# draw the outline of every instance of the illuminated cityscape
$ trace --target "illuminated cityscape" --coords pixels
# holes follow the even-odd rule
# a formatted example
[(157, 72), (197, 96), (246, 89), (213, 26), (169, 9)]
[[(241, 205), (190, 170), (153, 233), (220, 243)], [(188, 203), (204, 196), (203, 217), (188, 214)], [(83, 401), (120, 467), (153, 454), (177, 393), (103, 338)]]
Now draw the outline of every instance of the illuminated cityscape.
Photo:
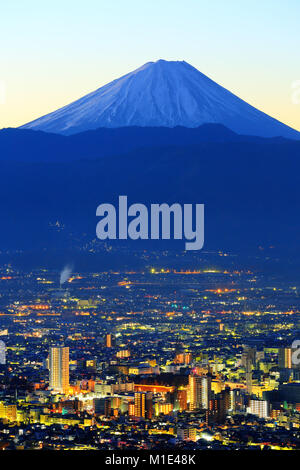
[(230, 466), (240, 466), (236, 459), (270, 467), (270, 458), (284, 459), (300, 450), (300, 217), (300, 79), (298, 58), (300, 1), (170, 0), (151, 2), (137, 0), (108, 2), (99, 0), (38, 2), (29, 0), (1, 3), (0, 144), (0, 451), (10, 467), (14, 459), (45, 465), (56, 459), (65, 467), (70, 465), (69, 451), (75, 451), (76, 464), (102, 470), (108, 465), (137, 470), (146, 466), (205, 466), (205, 456), (210, 466), (220, 457), (220, 470), (228, 457)]
[(64, 283), (59, 284), (59, 271), (42, 269), (26, 272), (10, 265), (2, 266), (0, 274), (0, 335), (6, 350), (0, 366), (0, 449), (132, 450), (241, 449), (299, 449), (300, 425), (300, 366), (293, 362), (293, 342), (300, 334), (299, 299), (297, 284), (277, 274), (268, 275), (248, 267), (241, 268), (237, 257), (227, 253), (176, 254), (176, 263), (171, 255), (161, 256), (143, 252), (144, 266), (137, 269), (107, 270), (102, 272), (72, 272)]

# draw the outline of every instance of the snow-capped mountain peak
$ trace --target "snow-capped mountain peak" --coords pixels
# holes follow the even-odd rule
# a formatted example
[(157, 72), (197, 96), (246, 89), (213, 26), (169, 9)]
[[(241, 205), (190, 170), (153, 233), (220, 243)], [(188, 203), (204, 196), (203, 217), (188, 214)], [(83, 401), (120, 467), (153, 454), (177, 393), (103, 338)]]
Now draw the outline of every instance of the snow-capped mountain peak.
[(42, 117), (22, 126), (24, 128), (64, 134), (73, 134), (79, 132), (102, 127), (111, 128), (130, 126), (153, 127), (171, 127), (182, 126), (192, 128), (208, 123), (216, 123), (221, 124), (238, 133), (268, 137), (281, 136), (299, 139), (299, 133), (253, 107), (210, 79), (185, 61), (171, 61), (159, 60), (155, 62), (148, 62), (139, 68), (105, 85), (68, 105)]

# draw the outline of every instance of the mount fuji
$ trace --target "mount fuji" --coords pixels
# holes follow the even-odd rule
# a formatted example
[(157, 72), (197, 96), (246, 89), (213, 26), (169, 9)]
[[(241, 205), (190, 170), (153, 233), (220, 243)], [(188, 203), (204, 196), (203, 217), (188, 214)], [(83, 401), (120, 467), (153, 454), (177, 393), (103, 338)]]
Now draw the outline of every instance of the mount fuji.
[(179, 126), (190, 128), (195, 128), (205, 124), (220, 124), (239, 134), (266, 137), (275, 137), (279, 136), (294, 139), (300, 139), (300, 133), (253, 107), (203, 74), (185, 61), (171, 61), (159, 60), (155, 62), (148, 62), (141, 67), (107, 84), (72, 103), (22, 126), (21, 128), (68, 135), (99, 128), (115, 128), (136, 126), (143, 127), (164, 127), (173, 128)]

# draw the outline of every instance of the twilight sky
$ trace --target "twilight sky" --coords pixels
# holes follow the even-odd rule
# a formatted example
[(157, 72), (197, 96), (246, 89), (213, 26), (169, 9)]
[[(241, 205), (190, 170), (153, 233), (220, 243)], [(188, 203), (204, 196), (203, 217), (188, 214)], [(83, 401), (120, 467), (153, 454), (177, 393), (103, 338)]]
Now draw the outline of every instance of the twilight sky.
[(299, 26), (300, 10), (300, 0), (226, 0), (141, 0), (53, 0), (45, 2), (38, 0), (12, 0), (1, 5), (0, 24), (0, 128), (18, 126), (69, 103), (149, 61), (160, 59), (173, 60), (185, 60), (218, 83), (256, 107), (300, 131), (300, 30)]

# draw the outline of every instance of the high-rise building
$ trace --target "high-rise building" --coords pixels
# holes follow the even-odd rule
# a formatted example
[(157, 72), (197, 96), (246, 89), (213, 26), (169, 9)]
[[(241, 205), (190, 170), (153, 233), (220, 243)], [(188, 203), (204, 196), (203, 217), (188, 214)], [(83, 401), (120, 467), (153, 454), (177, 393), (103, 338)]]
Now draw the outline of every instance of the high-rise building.
[(134, 397), (135, 410), (134, 415), (137, 417), (145, 417), (145, 405), (146, 393), (144, 392), (135, 392)]
[(227, 413), (230, 407), (230, 389), (231, 388), (227, 387), (219, 393), (215, 395), (214, 399), (210, 399), (209, 405), (209, 409), (206, 414), (206, 422), (208, 426), (214, 423), (222, 423), (225, 421)]
[(251, 366), (248, 366), (247, 364), (246, 373), (246, 382), (247, 390), (250, 395), (252, 394), (252, 373)]
[(242, 355), (242, 364), (244, 368), (245, 366), (246, 376), (246, 382), (247, 390), (250, 395), (252, 394), (252, 367), (255, 366), (256, 358), (256, 349), (254, 348), (249, 347), (245, 347), (243, 352)]
[(51, 347), (49, 354), (49, 385), (51, 389), (60, 393), (66, 393), (69, 388), (69, 347)]
[(152, 392), (135, 392), (134, 397), (134, 403), (135, 409), (134, 414), (136, 417), (145, 418), (151, 419), (153, 414), (153, 399), (152, 401), (153, 396)]
[(187, 352), (183, 353), (180, 353), (176, 354), (174, 361), (175, 364), (190, 364), (192, 361), (192, 354)]
[(247, 363), (250, 363), (252, 367), (256, 365), (256, 348), (253, 348), (248, 346), (244, 346), (244, 350), (242, 354), (241, 362), (243, 367), (247, 367)]
[(172, 413), (174, 408), (172, 403), (156, 403), (155, 406), (155, 413), (157, 416), (161, 414), (166, 415), (170, 414)]
[(105, 346), (108, 348), (110, 348), (114, 346), (114, 338), (112, 334), (109, 333), (105, 335)]
[(129, 403), (128, 406), (128, 415), (130, 416), (134, 416), (135, 414), (135, 404), (133, 403)]
[(104, 415), (107, 417), (109, 417), (111, 413), (111, 398), (105, 397), (107, 398), (94, 398), (93, 400), (94, 410), (96, 414), (100, 415)]
[(202, 377), (201, 386), (201, 408), (206, 409), (210, 408), (209, 407), (209, 402), (211, 395), (211, 376), (209, 375), (207, 375)]
[(249, 408), (248, 411), (252, 414), (256, 415), (261, 418), (268, 418), (270, 415), (269, 403), (265, 400), (250, 400)]
[(192, 411), (199, 409), (200, 409), (201, 405), (201, 377), (196, 375), (189, 375), (189, 409)]
[(146, 418), (151, 420), (153, 416), (153, 396), (152, 392), (146, 392)]
[(242, 412), (245, 411), (246, 402), (246, 398), (245, 391), (244, 391), (240, 389), (234, 389), (230, 391), (230, 408), (234, 413), (238, 412)]
[(290, 348), (279, 348), (278, 355), (278, 364), (279, 368), (286, 368), (291, 369), (292, 367), (292, 349)]
[(183, 387), (182, 387), (177, 390), (176, 395), (175, 401), (176, 403), (176, 409), (180, 410), (178, 411), (183, 411), (187, 410), (187, 390)]
[(211, 375), (199, 376), (192, 374), (189, 377), (189, 403), (190, 403), (189, 407), (192, 412), (198, 409), (209, 409), (209, 402), (211, 394)]

